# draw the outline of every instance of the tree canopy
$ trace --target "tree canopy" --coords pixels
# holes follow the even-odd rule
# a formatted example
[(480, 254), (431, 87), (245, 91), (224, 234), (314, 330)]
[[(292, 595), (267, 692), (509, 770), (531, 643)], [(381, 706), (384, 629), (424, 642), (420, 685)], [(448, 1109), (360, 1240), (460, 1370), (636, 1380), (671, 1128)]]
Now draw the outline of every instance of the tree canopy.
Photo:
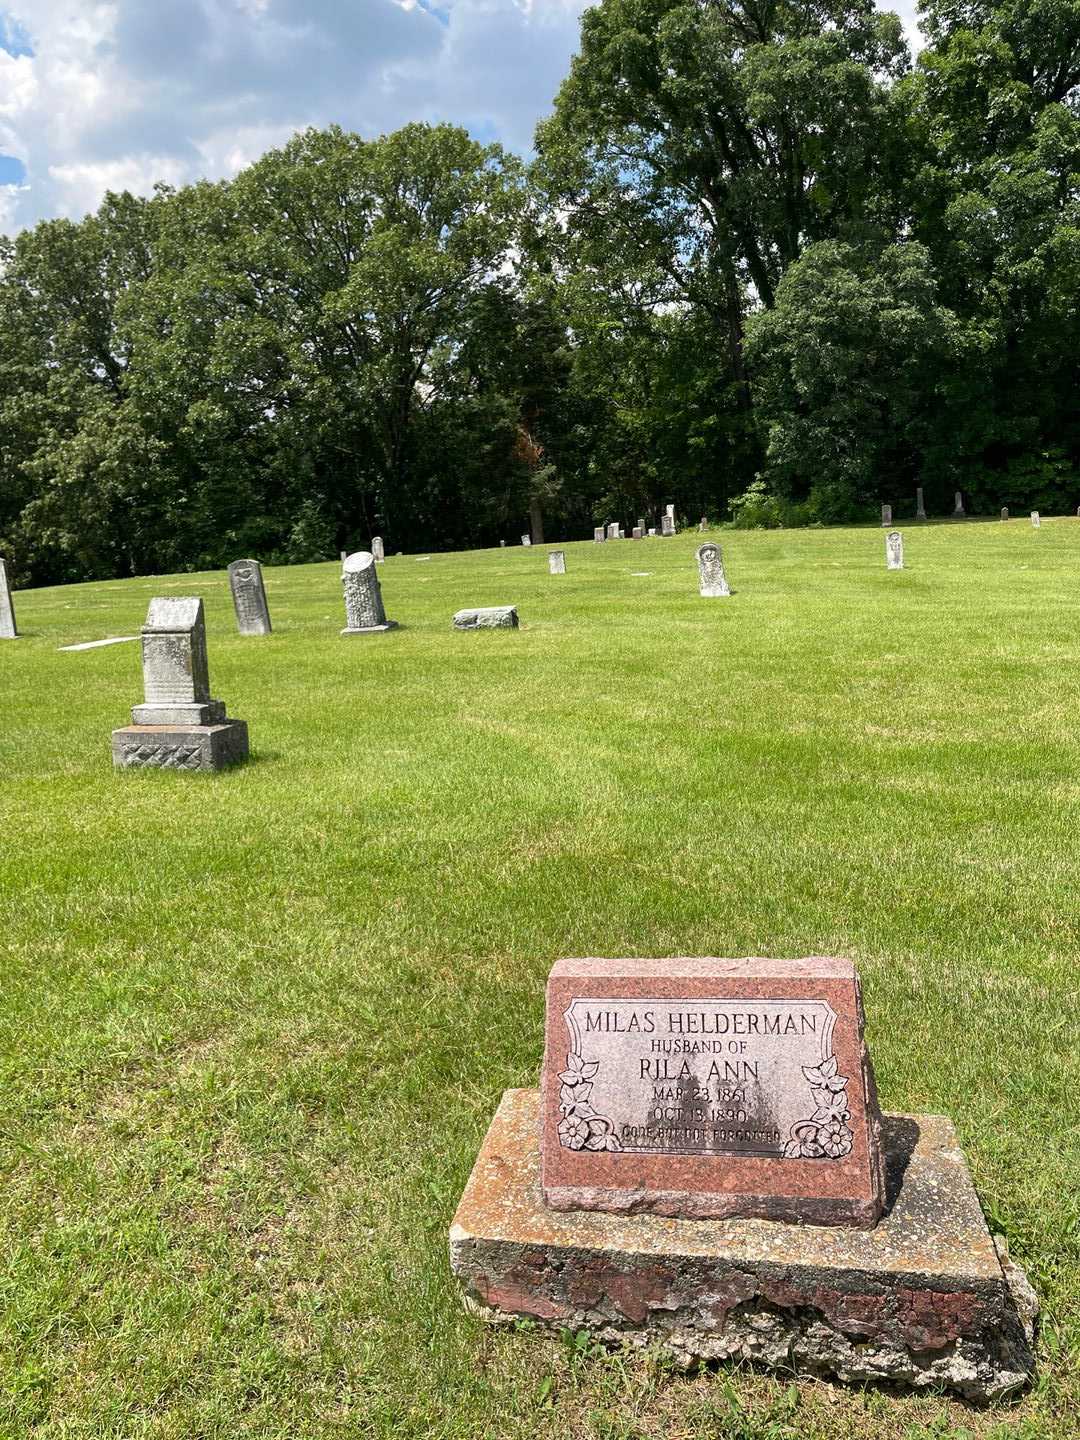
[(528, 163), (451, 126), (413, 124), (380, 139), (309, 129), (228, 181), (158, 189), (149, 200), (113, 193), (84, 221), (54, 220), (0, 242), (0, 545), (21, 584), (214, 566), (247, 552), (272, 561), (326, 558), (379, 532), (393, 550), (491, 544), (523, 532), (587, 535), (595, 522), (655, 513), (663, 504), (741, 524), (869, 519), (881, 501), (912, 507), (916, 484), (939, 509), (961, 488), (973, 507), (1075, 505), (1080, 493), (1080, 0), (922, 0), (923, 49), (913, 65), (899, 20), (864, 0), (603, 0), (583, 14), (581, 44)]

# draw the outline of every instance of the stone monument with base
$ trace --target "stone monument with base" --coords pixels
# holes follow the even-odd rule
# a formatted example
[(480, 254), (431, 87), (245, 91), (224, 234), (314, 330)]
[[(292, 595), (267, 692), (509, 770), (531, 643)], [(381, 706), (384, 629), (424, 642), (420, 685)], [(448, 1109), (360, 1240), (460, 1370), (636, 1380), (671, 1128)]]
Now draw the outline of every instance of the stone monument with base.
[(225, 703), (210, 696), (203, 602), (197, 597), (160, 597), (151, 600), (141, 635), (145, 702), (132, 708), (132, 725), (112, 731), (113, 764), (121, 768), (168, 768), (184, 770), (217, 770), (247, 758), (249, 751), (247, 722), (226, 717)]
[(815, 957), (801, 960), (649, 959), (560, 960), (549, 975), (542, 1089), (506, 1091), (482, 1146), (450, 1230), (450, 1259), (470, 1310), (493, 1322), (530, 1319), (613, 1343), (655, 1348), (682, 1363), (729, 1358), (861, 1384), (875, 1381), (952, 1389), (973, 1400), (998, 1399), (1030, 1380), (1035, 1299), (1026, 1280), (989, 1233), (951, 1124), (942, 1116), (880, 1115), (867, 1046), (858, 978), (850, 961)]
[(397, 623), (387, 619), (381, 593), (381, 589), (375, 567), (375, 556), (370, 552), (358, 551), (347, 557), (343, 564), (342, 577), (347, 624), (340, 634), (349, 635), (386, 632), (396, 627)]
[(661, 518), (661, 535), (666, 537), (676, 535), (675, 521), (672, 515), (665, 513)]
[(238, 625), (239, 633), (246, 636), (260, 636), (271, 634), (271, 625), (261, 567), (257, 561), (249, 559), (233, 561), (228, 568), (228, 576)]
[(0, 558), (0, 638), (17, 638), (18, 634), (10, 588), (4, 559)]

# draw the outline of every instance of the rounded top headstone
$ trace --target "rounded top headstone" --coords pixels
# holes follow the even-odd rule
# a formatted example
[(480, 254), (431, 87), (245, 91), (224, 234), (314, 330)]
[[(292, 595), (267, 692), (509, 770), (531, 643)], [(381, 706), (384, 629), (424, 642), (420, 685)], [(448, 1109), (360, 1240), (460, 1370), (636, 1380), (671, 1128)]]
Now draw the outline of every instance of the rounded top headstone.
[(374, 555), (367, 551), (358, 551), (347, 556), (343, 563), (343, 572), (357, 572), (365, 570), (373, 566), (375, 562)]

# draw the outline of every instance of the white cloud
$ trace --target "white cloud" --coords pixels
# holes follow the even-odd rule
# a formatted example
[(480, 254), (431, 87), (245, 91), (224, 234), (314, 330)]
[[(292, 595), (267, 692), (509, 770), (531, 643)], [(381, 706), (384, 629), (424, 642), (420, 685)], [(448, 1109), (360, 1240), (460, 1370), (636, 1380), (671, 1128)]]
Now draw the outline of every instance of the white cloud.
[[(479, 139), (496, 139), (518, 152), (528, 150), (536, 121), (547, 112), (578, 43), (579, 18), (587, 0), (0, 0), (0, 155), (12, 155), (26, 167), (25, 183), (0, 186), (0, 229), (11, 230), (57, 214), (76, 217), (96, 207), (108, 187), (148, 193), (157, 179), (173, 183), (231, 175), (301, 127), (337, 123), (371, 136), (417, 119), (465, 124)], [(913, 33), (914, 0), (897, 7)]]

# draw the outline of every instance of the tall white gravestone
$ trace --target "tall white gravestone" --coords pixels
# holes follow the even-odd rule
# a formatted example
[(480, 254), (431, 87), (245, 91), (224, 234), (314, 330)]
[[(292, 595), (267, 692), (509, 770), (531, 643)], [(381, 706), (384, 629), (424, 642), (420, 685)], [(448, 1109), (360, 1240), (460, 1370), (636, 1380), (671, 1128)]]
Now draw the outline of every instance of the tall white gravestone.
[(1031, 511), (1030, 516), (1031, 524), (1033, 528), (1040, 528), (1040, 515), (1038, 511)]
[(670, 514), (666, 513), (661, 517), (661, 535), (666, 537), (669, 536), (674, 536), (676, 532), (674, 519)]
[(113, 762), (120, 768), (171, 768), (185, 770), (216, 770), (248, 757), (248, 736), (246, 722), (227, 718), (224, 702), (210, 696), (203, 602), (197, 597), (160, 597), (152, 599), (141, 634), (144, 689), (144, 702), (132, 708), (132, 725), (112, 732)]
[(882, 503), (881, 508), (881, 523), (884, 528), (892, 525), (892, 509), (891, 505)]
[(18, 634), (10, 588), (4, 560), (0, 557), (0, 638), (17, 638)]
[(607, 527), (607, 537), (609, 540), (618, 539), (619, 533), (619, 526), (617, 522), (610, 522)]
[(606, 539), (606, 532), (603, 526), (594, 527), (594, 543), (603, 543)]
[(890, 531), (885, 538), (886, 557), (887, 569), (892, 570), (903, 570), (903, 539), (900, 531)]
[(954, 493), (954, 509), (952, 518), (956, 519), (961, 518), (966, 518), (963, 503), (962, 492), (958, 491)]
[(371, 552), (376, 562), (381, 563), (385, 561), (385, 551), (383, 538), (379, 536), (373, 536), (372, 541)]
[(927, 513), (925, 509), (923, 487), (917, 487), (916, 492), (916, 520), (927, 520)]
[(553, 551), (549, 553), (549, 573), (553, 575), (566, 574), (565, 555), (564, 551)]
[(384, 632), (396, 627), (396, 622), (387, 619), (375, 566), (374, 556), (370, 552), (358, 551), (347, 557), (343, 565), (342, 578), (347, 624), (340, 634), (348, 635)]
[(700, 595), (705, 598), (716, 598), (729, 597), (731, 593), (725, 574), (720, 546), (715, 543), (708, 543), (699, 547), (696, 553), (699, 572), (699, 583)]
[(254, 636), (271, 634), (271, 625), (261, 567), (257, 561), (249, 559), (233, 561), (228, 568), (228, 576), (240, 635)]

